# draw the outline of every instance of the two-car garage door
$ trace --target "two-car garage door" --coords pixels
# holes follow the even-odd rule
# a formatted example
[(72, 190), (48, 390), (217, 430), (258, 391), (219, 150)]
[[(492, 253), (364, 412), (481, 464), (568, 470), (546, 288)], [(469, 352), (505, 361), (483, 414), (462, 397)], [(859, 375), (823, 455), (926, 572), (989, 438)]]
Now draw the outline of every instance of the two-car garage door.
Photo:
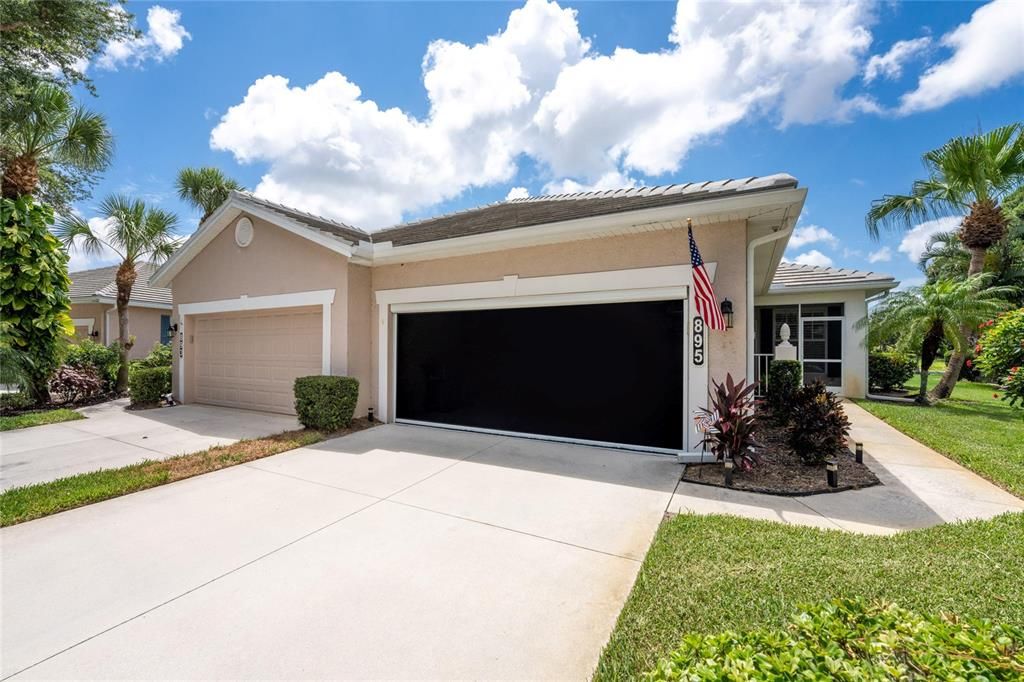
[(672, 450), (683, 449), (684, 301), (652, 301), (588, 305), (403, 313), (398, 315), (396, 354), (396, 416), (399, 420)]
[(290, 414), (294, 412), (293, 384), (296, 377), (320, 374), (322, 369), (322, 311), (318, 307), (269, 310), (190, 317), (193, 340), (195, 401), (202, 403)]

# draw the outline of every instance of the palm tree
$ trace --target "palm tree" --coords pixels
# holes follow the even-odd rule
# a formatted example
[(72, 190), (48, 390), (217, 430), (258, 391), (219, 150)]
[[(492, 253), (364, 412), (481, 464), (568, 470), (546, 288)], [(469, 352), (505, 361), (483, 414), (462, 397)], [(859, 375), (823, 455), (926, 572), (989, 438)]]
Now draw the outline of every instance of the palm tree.
[(1015, 293), (1014, 287), (998, 286), (985, 287), (992, 276), (986, 273), (963, 280), (942, 280), (890, 295), (871, 313), (870, 322), (873, 336), (900, 338), (901, 350), (915, 350), (921, 357), (918, 402), (927, 403), (937, 398), (935, 391), (927, 392), (928, 371), (937, 355), (943, 339), (948, 340), (955, 352), (964, 353), (971, 341), (963, 329), (975, 330), (982, 322), (1013, 306), (1006, 299)]
[(128, 352), (134, 343), (129, 333), (129, 320), (128, 307), (131, 293), (137, 277), (136, 264), (146, 261), (159, 263), (167, 259), (177, 247), (178, 239), (174, 233), (177, 223), (177, 216), (165, 210), (147, 207), (143, 201), (120, 195), (110, 195), (99, 205), (99, 214), (108, 220), (106, 234), (98, 233), (81, 216), (72, 216), (61, 220), (54, 231), (69, 250), (79, 248), (87, 254), (99, 254), (105, 246), (115, 252), (121, 260), (116, 276), (120, 363), (116, 387), (118, 391), (125, 391), (128, 380)]
[(182, 168), (179, 173), (176, 182), (176, 188), (181, 199), (204, 211), (201, 222), (205, 221), (216, 209), (228, 199), (231, 191), (245, 189), (241, 184), (228, 177), (215, 167)]
[[(967, 274), (968, 278), (983, 272), (987, 250), (1002, 239), (1006, 232), (1006, 218), (999, 205), (999, 201), (1024, 183), (1024, 126), (1018, 123), (1005, 126), (978, 135), (954, 138), (940, 148), (926, 153), (922, 159), (929, 177), (914, 182), (908, 195), (887, 195), (873, 202), (866, 218), (866, 227), (872, 237), (877, 238), (881, 228), (911, 229), (918, 222), (949, 216), (964, 216), (958, 232), (959, 240), (970, 253)], [(944, 374), (934, 393), (943, 398), (949, 395), (959, 376), (965, 357), (963, 351), (954, 351)], [(970, 336), (974, 329), (964, 328), (959, 331), (963, 337)]]
[(75, 107), (71, 97), (62, 87), (42, 81), (24, 97), (5, 97), (0, 126), (2, 137), (0, 144), (0, 158), (3, 166), (2, 196), (12, 198), (35, 193), (39, 187), (41, 175), (58, 166), (68, 166), (80, 172), (91, 172), (101, 170), (108, 164), (113, 152), (113, 140), (103, 117), (80, 106)]

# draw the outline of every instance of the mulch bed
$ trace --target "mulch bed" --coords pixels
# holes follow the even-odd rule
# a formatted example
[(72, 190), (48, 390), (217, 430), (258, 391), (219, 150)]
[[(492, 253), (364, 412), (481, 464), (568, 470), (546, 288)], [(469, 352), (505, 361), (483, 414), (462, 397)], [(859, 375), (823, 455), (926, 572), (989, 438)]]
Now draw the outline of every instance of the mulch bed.
[[(806, 465), (787, 446), (784, 428), (775, 426), (766, 420), (761, 420), (758, 427), (757, 438), (765, 447), (760, 450), (760, 462), (751, 471), (740, 471), (734, 468), (732, 489), (786, 496), (798, 496), (837, 492), (877, 485), (881, 482), (866, 465), (856, 463), (853, 452), (845, 449), (836, 455), (838, 466), (839, 488), (828, 488), (825, 464)], [(723, 466), (708, 452), (709, 464), (686, 464), (681, 480), (686, 482), (721, 487), (725, 487)]]
[(90, 406), (118, 399), (127, 394), (120, 394), (113, 392), (108, 393), (100, 393), (76, 402), (66, 402), (54, 401), (41, 405), (35, 405), (24, 408), (0, 408), (0, 416), (17, 416), (23, 414), (64, 408), (73, 409)]

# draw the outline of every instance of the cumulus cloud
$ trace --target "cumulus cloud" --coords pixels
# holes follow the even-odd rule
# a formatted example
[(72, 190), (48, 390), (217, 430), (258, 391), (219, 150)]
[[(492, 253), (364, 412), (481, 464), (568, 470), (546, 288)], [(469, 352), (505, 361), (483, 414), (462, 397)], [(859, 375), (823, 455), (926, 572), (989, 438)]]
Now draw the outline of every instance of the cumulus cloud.
[(952, 216), (936, 219), (919, 224), (905, 234), (897, 249), (902, 253), (906, 254), (909, 260), (916, 264), (925, 250), (928, 239), (934, 234), (939, 232), (957, 230), (960, 226), (963, 217)]
[(891, 261), (893, 254), (891, 248), (887, 246), (885, 246), (868, 255), (867, 261), (870, 263), (886, 262)]
[(892, 80), (899, 78), (902, 73), (903, 67), (907, 61), (921, 53), (931, 44), (931, 37), (925, 36), (917, 39), (897, 41), (884, 55), (873, 55), (868, 61), (866, 65), (863, 78), (864, 82), (869, 83), (880, 77)]
[[(169, 10), (157, 4), (147, 9), (147, 30), (136, 38), (108, 43), (96, 63), (100, 69), (116, 70), (121, 66), (139, 67), (143, 62), (150, 60), (160, 62), (177, 54), (182, 48), (186, 39), (192, 38), (181, 22), (181, 13), (176, 10)], [(119, 5), (113, 5), (111, 11), (125, 12)]]
[(997, 87), (1024, 74), (1024, 21), (1019, 0), (996, 0), (976, 10), (968, 21), (942, 37), (939, 44), (953, 51), (951, 56), (928, 69), (921, 75), (916, 89), (903, 95), (900, 104), (900, 113), (907, 113), (938, 108), (958, 98), (975, 95)]
[(532, 157), (546, 183), (544, 191), (564, 192), (632, 185), (642, 176), (678, 171), (689, 150), (745, 119), (765, 117), (781, 126), (845, 119), (859, 112), (879, 110), (877, 103), (863, 95), (844, 97), (843, 86), (861, 73), (870, 42), (871, 6), (866, 2), (756, 4), (679, 2), (668, 49), (649, 53), (621, 47), (608, 54), (598, 54), (580, 32), (575, 11), (548, 0), (531, 0), (511, 13), (505, 28), (474, 45), (440, 39), (429, 44), (421, 68), (430, 113), (421, 118), (364, 98), (359, 87), (342, 73), (330, 72), (311, 84), (294, 84), (281, 75), (267, 75), (252, 84), (242, 101), (229, 109), (211, 133), (211, 147), (231, 152), (240, 163), (266, 163), (267, 169), (255, 191), (265, 197), (328, 215), (371, 229), (400, 221), (403, 214), (455, 197), (468, 188), (507, 183), (515, 177), (520, 156)]
[(795, 249), (814, 243), (824, 242), (835, 248), (839, 242), (838, 238), (828, 230), (822, 227), (815, 225), (807, 225), (809, 226), (797, 227), (790, 238), (788, 246)]
[(526, 187), (517, 186), (510, 189), (505, 198), (506, 202), (511, 200), (526, 198), (530, 196), (529, 191)]
[(797, 264), (824, 267), (830, 267), (833, 263), (831, 258), (818, 250), (814, 249), (802, 254), (800, 254), (791, 259), (787, 258), (783, 260)]

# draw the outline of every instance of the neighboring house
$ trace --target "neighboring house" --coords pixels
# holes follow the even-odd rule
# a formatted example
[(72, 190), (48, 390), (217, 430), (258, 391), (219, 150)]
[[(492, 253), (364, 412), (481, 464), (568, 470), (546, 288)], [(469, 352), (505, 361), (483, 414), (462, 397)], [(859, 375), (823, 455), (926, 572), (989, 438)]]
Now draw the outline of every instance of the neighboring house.
[[(118, 265), (96, 269), (69, 273), (72, 283), (70, 294), (72, 306), (70, 315), (75, 326), (75, 335), (77, 339), (89, 338), (105, 346), (119, 339), (119, 332), (116, 299), (117, 294), (115, 281)], [(136, 266), (137, 278), (132, 291), (129, 308), (129, 333), (136, 338), (134, 346), (128, 351), (131, 359), (145, 357), (156, 342), (169, 343), (172, 305), (171, 289), (151, 286), (150, 279), (156, 268), (152, 264), (143, 263)]]
[[(236, 191), (153, 276), (153, 284), (172, 287), (175, 309), (174, 390), (178, 400), (283, 412), (293, 411), (292, 383), (296, 376), (322, 373), (355, 376), (360, 382), (359, 415), (373, 408), (378, 419), (614, 445), (659, 452), (693, 453), (699, 446), (691, 417), (706, 403), (710, 379), (756, 377), (762, 354), (770, 352), (782, 323), (788, 319), (808, 377), (822, 377), (844, 395), (863, 396), (866, 383), (864, 332), (853, 325), (866, 313), (866, 299), (897, 285), (886, 275), (779, 265), (802, 208), (806, 193), (790, 175), (516, 199), (370, 233)], [(689, 218), (720, 301), (729, 298), (734, 311), (732, 329), (700, 333), (693, 302), (686, 225)]]

